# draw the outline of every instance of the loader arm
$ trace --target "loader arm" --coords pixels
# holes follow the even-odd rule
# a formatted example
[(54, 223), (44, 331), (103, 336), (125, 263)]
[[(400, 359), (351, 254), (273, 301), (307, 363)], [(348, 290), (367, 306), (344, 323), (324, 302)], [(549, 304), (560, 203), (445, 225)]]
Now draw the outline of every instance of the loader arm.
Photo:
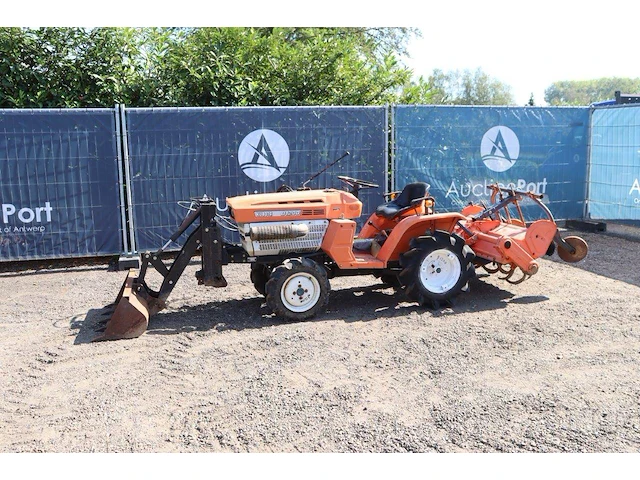
[[(142, 253), (142, 264), (139, 272), (134, 269), (130, 270), (115, 303), (115, 310), (108, 321), (104, 332), (93, 341), (113, 340), (138, 337), (147, 329), (149, 317), (166, 308), (166, 301), (181, 276), (193, 257), (201, 249), (202, 269), (196, 273), (199, 283), (209, 286), (224, 287), (228, 285), (222, 273), (223, 255), (223, 245), (220, 229), (216, 221), (216, 204), (210, 201), (201, 203), (197, 209), (189, 213), (167, 243), (157, 251)], [(178, 239), (198, 218), (201, 222), (189, 236), (177, 255), (168, 267), (160, 256), (170, 243)], [(157, 291), (149, 287), (145, 279), (150, 264), (163, 278), (162, 284)]]

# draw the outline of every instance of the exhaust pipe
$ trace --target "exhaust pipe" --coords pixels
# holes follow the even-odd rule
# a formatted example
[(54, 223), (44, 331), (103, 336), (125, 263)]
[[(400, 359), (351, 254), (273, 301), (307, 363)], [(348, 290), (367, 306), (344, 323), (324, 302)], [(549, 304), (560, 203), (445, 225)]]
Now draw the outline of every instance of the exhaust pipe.
[(306, 236), (309, 232), (309, 227), (305, 224), (273, 225), (259, 225), (250, 227), (249, 235), (252, 241), (279, 240), (300, 238)]

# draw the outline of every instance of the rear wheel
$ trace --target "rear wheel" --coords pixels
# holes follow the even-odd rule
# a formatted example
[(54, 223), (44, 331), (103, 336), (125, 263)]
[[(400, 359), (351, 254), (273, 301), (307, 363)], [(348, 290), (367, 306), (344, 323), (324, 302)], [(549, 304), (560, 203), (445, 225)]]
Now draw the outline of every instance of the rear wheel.
[(256, 290), (262, 295), (266, 295), (266, 284), (269, 279), (271, 271), (268, 266), (263, 264), (253, 263), (251, 265), (251, 269), (250, 278)]
[(400, 257), (400, 263), (403, 269), (399, 277), (400, 282), (405, 286), (405, 290), (409, 298), (424, 306), (435, 308), (447, 303), (460, 292), (468, 289), (468, 281), (475, 276), (475, 268), (473, 262), (475, 255), (460, 236), (442, 231), (436, 231), (433, 235), (414, 238), (410, 244), (410, 250)]
[(393, 287), (394, 289), (399, 290), (403, 288), (403, 286), (398, 277), (398, 275), (390, 274), (383, 274), (381, 275), (376, 275), (380, 280), (383, 284), (389, 287)]
[(285, 260), (281, 265), (274, 268), (265, 287), (267, 304), (276, 315), (292, 320), (302, 320), (307, 319), (326, 309), (329, 297), (330, 285), (325, 269), (314, 261), (306, 258), (293, 258)]

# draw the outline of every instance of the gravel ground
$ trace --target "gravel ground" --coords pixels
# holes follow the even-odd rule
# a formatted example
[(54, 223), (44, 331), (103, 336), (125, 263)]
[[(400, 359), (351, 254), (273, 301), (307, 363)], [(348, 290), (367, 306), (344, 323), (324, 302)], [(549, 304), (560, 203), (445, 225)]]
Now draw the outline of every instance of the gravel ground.
[(154, 317), (146, 334), (133, 340), (89, 344), (106, 305), (113, 301), (126, 274), (95, 266), (0, 274), (0, 287), (6, 296), (0, 307), (0, 369), (0, 451), (9, 452), (640, 452), (640, 243), (606, 234), (581, 234), (590, 244), (589, 256), (577, 265), (563, 264), (556, 256), (542, 261), (539, 273), (521, 285), (512, 286), (494, 276), (479, 276), (451, 308), (435, 311), (423, 310), (369, 276), (333, 279), (329, 312), (307, 322), (287, 323), (272, 316), (250, 283), (248, 265), (231, 265), (224, 270), (231, 288), (213, 289), (195, 285), (196, 264), (189, 266), (170, 298), (170, 308)]

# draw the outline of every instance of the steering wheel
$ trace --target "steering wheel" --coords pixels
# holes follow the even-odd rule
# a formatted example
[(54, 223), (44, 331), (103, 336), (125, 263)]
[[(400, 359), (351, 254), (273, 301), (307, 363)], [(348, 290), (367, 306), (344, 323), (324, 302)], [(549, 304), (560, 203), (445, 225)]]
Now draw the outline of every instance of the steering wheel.
[(377, 188), (380, 186), (374, 183), (346, 176), (337, 176), (338, 179), (345, 183), (353, 189), (357, 191), (361, 188)]
[(286, 184), (282, 184), (276, 191), (277, 192), (289, 192), (293, 191), (293, 188)]

